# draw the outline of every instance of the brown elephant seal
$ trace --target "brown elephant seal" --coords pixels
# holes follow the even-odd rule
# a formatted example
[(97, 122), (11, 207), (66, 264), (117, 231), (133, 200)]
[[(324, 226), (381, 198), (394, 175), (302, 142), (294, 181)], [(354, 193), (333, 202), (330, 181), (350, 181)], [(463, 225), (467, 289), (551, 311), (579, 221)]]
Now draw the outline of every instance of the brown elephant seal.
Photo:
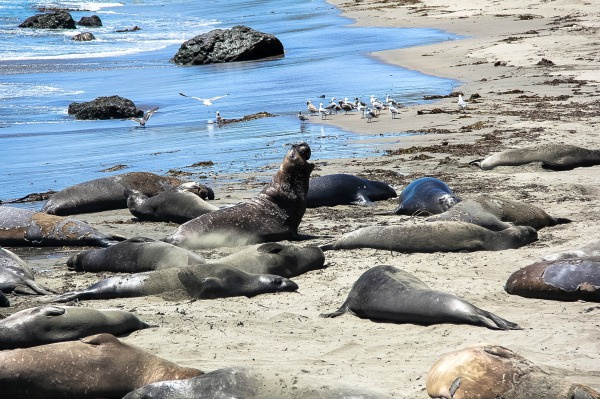
[(560, 224), (570, 223), (571, 219), (550, 216), (542, 209), (533, 205), (501, 198), (495, 196), (481, 195), (475, 198), (463, 200), (450, 209), (443, 213), (427, 218), (426, 221), (461, 221), (475, 224), (496, 231), (504, 230), (514, 225), (525, 226), (530, 226), (538, 230), (544, 227), (553, 226)]
[(547, 255), (542, 258), (543, 261), (549, 261), (569, 259), (576, 258), (600, 258), (600, 241), (596, 241), (582, 247), (562, 252)]
[(325, 206), (348, 205), (372, 205), (374, 201), (379, 201), (397, 197), (397, 194), (393, 188), (384, 182), (375, 181), (348, 174), (332, 174), (313, 178), (309, 180), (309, 189), (307, 195), (307, 208), (313, 208)]
[(352, 313), (359, 317), (379, 321), (385, 321), (397, 323), (410, 323), (428, 325), (443, 323), (468, 324), (487, 327), (491, 329), (510, 330), (521, 329), (518, 325), (497, 316), (490, 312), (478, 308), (466, 301), (454, 295), (430, 289), (426, 284), (413, 275), (391, 266), (381, 265), (372, 268), (363, 273), (353, 286), (346, 300), (336, 312), (321, 314), (321, 317), (331, 318), (339, 316), (345, 313)]
[(582, 300), (596, 302), (600, 302), (600, 257), (596, 258), (577, 258), (538, 262), (523, 268), (513, 273), (508, 279), (505, 285), (505, 289), (507, 293), (524, 297), (568, 301)]
[(371, 226), (362, 228), (344, 235), (334, 242), (320, 246), (324, 250), (367, 248), (381, 249), (409, 253), (455, 252), (466, 251), (494, 250), (515, 249), (537, 240), (537, 233), (534, 228), (527, 226), (513, 226), (501, 231), (493, 231), (471, 223), (450, 221), (442, 221), (438, 222), (410, 223), (393, 226)]
[(70, 257), (67, 261), (67, 266), (70, 270), (92, 272), (108, 271), (116, 272), (134, 273), (206, 263), (203, 257), (188, 250), (160, 241), (143, 237), (137, 237), (117, 243), (106, 248), (98, 248), (83, 251)]
[[(87, 181), (61, 190), (53, 194), (44, 205), (42, 212), (58, 215), (70, 215), (74, 214), (96, 212), (114, 209), (122, 209), (127, 208), (127, 190), (136, 190), (148, 196), (152, 196), (166, 190), (172, 189), (187, 182), (174, 177), (162, 176), (147, 172), (131, 172)], [(202, 188), (199, 193), (202, 198), (214, 199), (214, 194), (211, 189), (202, 185), (198, 186)]]
[(134, 331), (151, 327), (132, 313), (116, 309), (98, 310), (90, 308), (48, 305), (39, 307), (26, 309), (15, 313), (0, 321), (0, 350), (29, 347), (64, 341), (72, 341), (92, 335), (102, 333), (107, 333), (118, 336), (128, 334)]
[(35, 282), (33, 272), (22, 259), (12, 252), (4, 248), (0, 248), (0, 292), (10, 293), (14, 291), (21, 294), (38, 294), (42, 295), (51, 294), (48, 290), (42, 287)]
[(306, 209), (306, 198), (309, 184), (309, 180), (314, 164), (308, 162), (311, 152), (309, 145), (305, 142), (293, 145), (286, 155), (278, 171), (269, 184), (254, 198), (231, 207), (221, 209), (208, 213), (181, 225), (177, 230), (164, 240), (169, 243), (190, 249), (226, 245), (230, 246), (295, 239), (298, 235), (298, 228)]
[(3, 399), (37, 399), (60, 398), (72, 399), (99, 398), (120, 398), (133, 390), (154, 382), (190, 378), (203, 374), (199, 369), (182, 367), (132, 345), (124, 344), (111, 334), (97, 334), (75, 341), (55, 343), (28, 348), (0, 351), (0, 385)]
[(260, 294), (284, 291), (295, 291), (299, 288), (296, 283), (280, 276), (265, 274), (250, 274), (231, 266), (217, 265), (198, 265), (179, 268), (172, 268), (123, 276), (114, 276), (100, 281), (81, 291), (68, 292), (52, 299), (51, 302), (65, 302), (77, 300), (124, 298), (166, 294), (180, 294), (187, 298), (202, 299), (209, 299), (239, 296), (253, 297)]
[(425, 215), (438, 214), (446, 211), (460, 201), (460, 198), (454, 194), (454, 193), (446, 183), (434, 177), (424, 177), (415, 180), (408, 184), (402, 191), (399, 197), (399, 205), (393, 213), (400, 215)]
[(471, 165), (477, 166), (483, 170), (489, 170), (499, 166), (518, 166), (534, 162), (541, 162), (541, 168), (558, 171), (571, 170), (578, 167), (587, 167), (600, 164), (600, 150), (592, 150), (565, 144), (540, 144), (540, 145), (508, 150), (494, 154), (483, 159), (478, 159), (470, 162)]
[(30, 210), (5, 206), (0, 206), (0, 245), (11, 246), (99, 246), (106, 247), (124, 239), (118, 236), (104, 234), (85, 222), (71, 218), (52, 215), (41, 212), (35, 212)]
[(527, 399), (538, 398), (551, 399), (600, 399), (600, 394), (589, 387), (573, 383), (567, 380), (561, 375), (548, 373), (527, 359), (504, 347), (493, 345), (477, 345), (447, 354), (437, 361), (431, 368), (427, 377), (426, 388), (430, 398), (458, 399), (480, 398)]

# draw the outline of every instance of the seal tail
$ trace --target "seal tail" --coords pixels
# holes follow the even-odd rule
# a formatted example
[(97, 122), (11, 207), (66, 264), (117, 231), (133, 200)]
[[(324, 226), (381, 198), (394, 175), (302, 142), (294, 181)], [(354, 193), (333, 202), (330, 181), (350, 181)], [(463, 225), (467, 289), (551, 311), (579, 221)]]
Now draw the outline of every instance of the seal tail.
[(17, 293), (22, 294), (33, 294), (31, 293), (42, 295), (49, 295), (57, 292), (52, 291), (37, 284), (35, 281), (31, 280), (26, 280), (25, 283), (25, 287), (23, 287), (17, 291)]
[(473, 165), (478, 167), (483, 170), (482, 163), (484, 159), (483, 158), (481, 159), (477, 159), (470, 162), (469, 161), (469, 165)]
[(335, 241), (332, 242), (318, 246), (323, 252), (330, 250), (334, 250), (335, 248)]
[(550, 223), (549, 226), (553, 226), (561, 224), (566, 224), (571, 223), (574, 221), (572, 220), (567, 218), (563, 218), (559, 217), (560, 218), (552, 218)]
[(483, 324), (487, 327), (491, 329), (508, 330), (522, 330), (522, 328), (517, 324), (504, 319), (490, 312), (479, 309), (479, 312), (482, 317), (480, 319)]
[(83, 299), (85, 292), (83, 291), (71, 291), (73, 292), (68, 292), (57, 296), (47, 301), (50, 302), (55, 302), (62, 303), (69, 302), (81, 299)]

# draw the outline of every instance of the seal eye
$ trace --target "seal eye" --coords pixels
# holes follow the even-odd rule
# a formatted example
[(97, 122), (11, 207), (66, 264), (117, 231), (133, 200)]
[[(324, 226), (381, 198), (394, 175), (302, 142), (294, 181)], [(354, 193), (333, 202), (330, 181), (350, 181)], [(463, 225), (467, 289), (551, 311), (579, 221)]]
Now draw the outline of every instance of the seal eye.
[(283, 279), (280, 277), (276, 277), (278, 278), (274, 278), (272, 282), (273, 282), (273, 284), (277, 286), (281, 286), (283, 283)]

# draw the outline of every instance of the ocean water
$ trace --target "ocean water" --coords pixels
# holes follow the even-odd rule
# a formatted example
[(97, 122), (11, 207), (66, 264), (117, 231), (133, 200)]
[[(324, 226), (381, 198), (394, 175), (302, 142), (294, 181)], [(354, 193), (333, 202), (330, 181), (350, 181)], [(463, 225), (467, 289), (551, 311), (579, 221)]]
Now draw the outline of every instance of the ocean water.
[[(448, 93), (457, 82), (427, 75), (382, 63), (369, 55), (375, 51), (458, 39), (448, 33), (436, 30), (356, 27), (335, 8), (321, 0), (216, 0), (24, 1), (0, 0), (0, 201), (17, 198), (33, 192), (56, 190), (90, 179), (128, 171), (150, 171), (163, 174), (172, 168), (214, 177), (224, 173), (249, 172), (280, 161), (290, 143), (305, 140), (312, 146), (314, 160), (370, 155), (376, 151), (365, 137), (318, 123), (318, 116), (302, 126), (296, 117), (298, 110), (306, 111), (306, 100), (327, 103), (329, 98), (359, 97), (365, 101), (373, 94), (383, 99), (387, 93), (406, 104), (421, 102), (424, 94)], [(229, 28), (240, 23), (276, 35), (285, 46), (285, 56), (274, 60), (185, 67), (175, 65), (170, 61), (183, 41), (216, 28)], [(79, 121), (67, 114), (68, 104), (116, 94), (130, 99), (141, 109), (159, 108), (144, 128), (129, 120)], [(98, 15), (104, 24), (101, 28), (82, 28), (74, 31), (21, 29), (17, 26), (44, 6), (69, 8), (76, 22), (83, 16)], [(262, 111), (273, 113), (277, 117), (221, 126), (209, 123), (217, 110), (226, 118), (234, 118)], [(195, 100), (181, 96), (179, 92), (198, 97), (226, 96), (208, 107)], [(73, 42), (70, 37), (82, 31), (91, 31), (98, 39), (91, 42)], [(199, 170), (190, 166), (200, 161), (212, 161), (215, 165)], [(115, 172), (101, 171), (115, 165), (126, 165), (125, 169)], [(115, 31), (139, 26), (141, 30), (124, 33)]]

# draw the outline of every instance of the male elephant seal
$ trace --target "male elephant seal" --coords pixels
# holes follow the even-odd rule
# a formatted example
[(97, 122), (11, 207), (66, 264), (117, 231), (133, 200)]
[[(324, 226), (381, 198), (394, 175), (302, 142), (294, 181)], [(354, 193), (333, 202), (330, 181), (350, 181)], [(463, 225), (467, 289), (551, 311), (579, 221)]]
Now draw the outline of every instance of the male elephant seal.
[(591, 150), (571, 145), (561, 144), (540, 144), (540, 145), (508, 150), (494, 154), (483, 159), (478, 159), (470, 162), (471, 165), (477, 166), (483, 170), (489, 170), (499, 166), (518, 166), (534, 162), (541, 162), (541, 168), (558, 171), (571, 170), (578, 167), (587, 167), (600, 164), (600, 150)]
[(520, 328), (517, 324), (510, 322), (484, 310), (478, 308), (466, 301), (453, 295), (431, 289), (417, 277), (392, 266), (383, 265), (374, 267), (366, 271), (354, 284), (346, 300), (336, 312), (320, 315), (327, 318), (336, 317), (348, 312), (362, 318), (399, 323), (412, 323), (426, 325), (442, 323), (469, 324), (487, 327), (491, 329), (512, 330)]
[(0, 350), (29, 347), (64, 341), (72, 341), (92, 335), (102, 333), (108, 333), (114, 335), (125, 335), (134, 331), (150, 327), (150, 325), (142, 321), (132, 313), (118, 309), (98, 310), (90, 308), (57, 306), (51, 305), (26, 309), (13, 314), (0, 321)]
[(278, 171), (269, 184), (256, 196), (248, 201), (226, 208), (221, 209), (205, 214), (182, 225), (164, 241), (190, 249), (226, 245), (232, 246), (272, 241), (287, 240), (297, 238), (298, 228), (306, 209), (306, 199), (310, 175), (315, 165), (309, 162), (311, 151), (309, 145), (303, 142), (295, 145), (288, 151)]
[(30, 210), (5, 206), (0, 206), (0, 245), (11, 246), (98, 246), (106, 247), (122, 240), (122, 237), (104, 234), (97, 230), (87, 223), (71, 218), (51, 215), (41, 212), (35, 212)]
[(307, 208), (313, 208), (325, 206), (348, 205), (356, 204), (361, 205), (371, 205), (375, 201), (384, 200), (398, 196), (394, 189), (384, 182), (374, 181), (347, 174), (331, 174), (310, 179), (307, 197)]
[(34, 273), (21, 258), (12, 252), (0, 247), (0, 292), (9, 293), (15, 291), (21, 294), (41, 294), (39, 295), (51, 294), (46, 289), (38, 285), (34, 280)]
[[(147, 172), (130, 172), (113, 176), (90, 180), (61, 190), (52, 195), (43, 207), (42, 212), (59, 215), (70, 215), (80, 213), (87, 213), (115, 209), (127, 208), (127, 190), (136, 190), (148, 196), (152, 196), (166, 190), (172, 189), (187, 182), (174, 177), (161, 176)], [(210, 188), (200, 185), (199, 195), (204, 198), (214, 199), (214, 194)]]
[(505, 285), (506, 293), (525, 297), (569, 301), (583, 300), (587, 301), (600, 302), (600, 258), (574, 258), (561, 260), (536, 262), (513, 273), (508, 279)]
[(36, 399), (59, 398), (73, 399), (98, 398), (121, 398), (129, 392), (148, 384), (159, 381), (191, 378), (203, 374), (199, 369), (181, 367), (135, 346), (124, 344), (111, 334), (98, 334), (76, 341), (62, 342), (21, 349), (0, 351), (0, 387), (3, 399)]
[(436, 178), (430, 177), (423, 177), (413, 181), (404, 188), (399, 197), (399, 205), (393, 213), (400, 215), (428, 214), (438, 214), (446, 211), (460, 201), (460, 198), (456, 196), (446, 183)]
[(527, 399), (537, 398), (552, 399), (600, 399), (600, 394), (589, 387), (572, 383), (559, 374), (550, 374), (528, 360), (505, 347), (492, 345), (477, 345), (447, 354), (437, 361), (431, 368), (427, 376), (426, 387), (428, 395), (432, 398), (457, 399), (482, 398)]
[(334, 242), (320, 246), (324, 250), (367, 248), (381, 249), (409, 253), (426, 252), (424, 253), (515, 249), (537, 240), (537, 233), (534, 228), (527, 226), (513, 226), (501, 231), (493, 231), (471, 223), (450, 221), (439, 221), (441, 222), (410, 223), (394, 226), (371, 226), (362, 228), (344, 235)]
[(510, 227), (514, 225), (526, 226), (530, 226), (538, 230), (544, 227), (567, 223), (571, 223), (571, 219), (553, 217), (540, 208), (533, 205), (501, 198), (495, 196), (481, 195), (473, 199), (467, 199), (462, 201), (443, 213), (427, 218), (426, 221), (462, 221), (475, 224), (492, 230), (499, 231)]

